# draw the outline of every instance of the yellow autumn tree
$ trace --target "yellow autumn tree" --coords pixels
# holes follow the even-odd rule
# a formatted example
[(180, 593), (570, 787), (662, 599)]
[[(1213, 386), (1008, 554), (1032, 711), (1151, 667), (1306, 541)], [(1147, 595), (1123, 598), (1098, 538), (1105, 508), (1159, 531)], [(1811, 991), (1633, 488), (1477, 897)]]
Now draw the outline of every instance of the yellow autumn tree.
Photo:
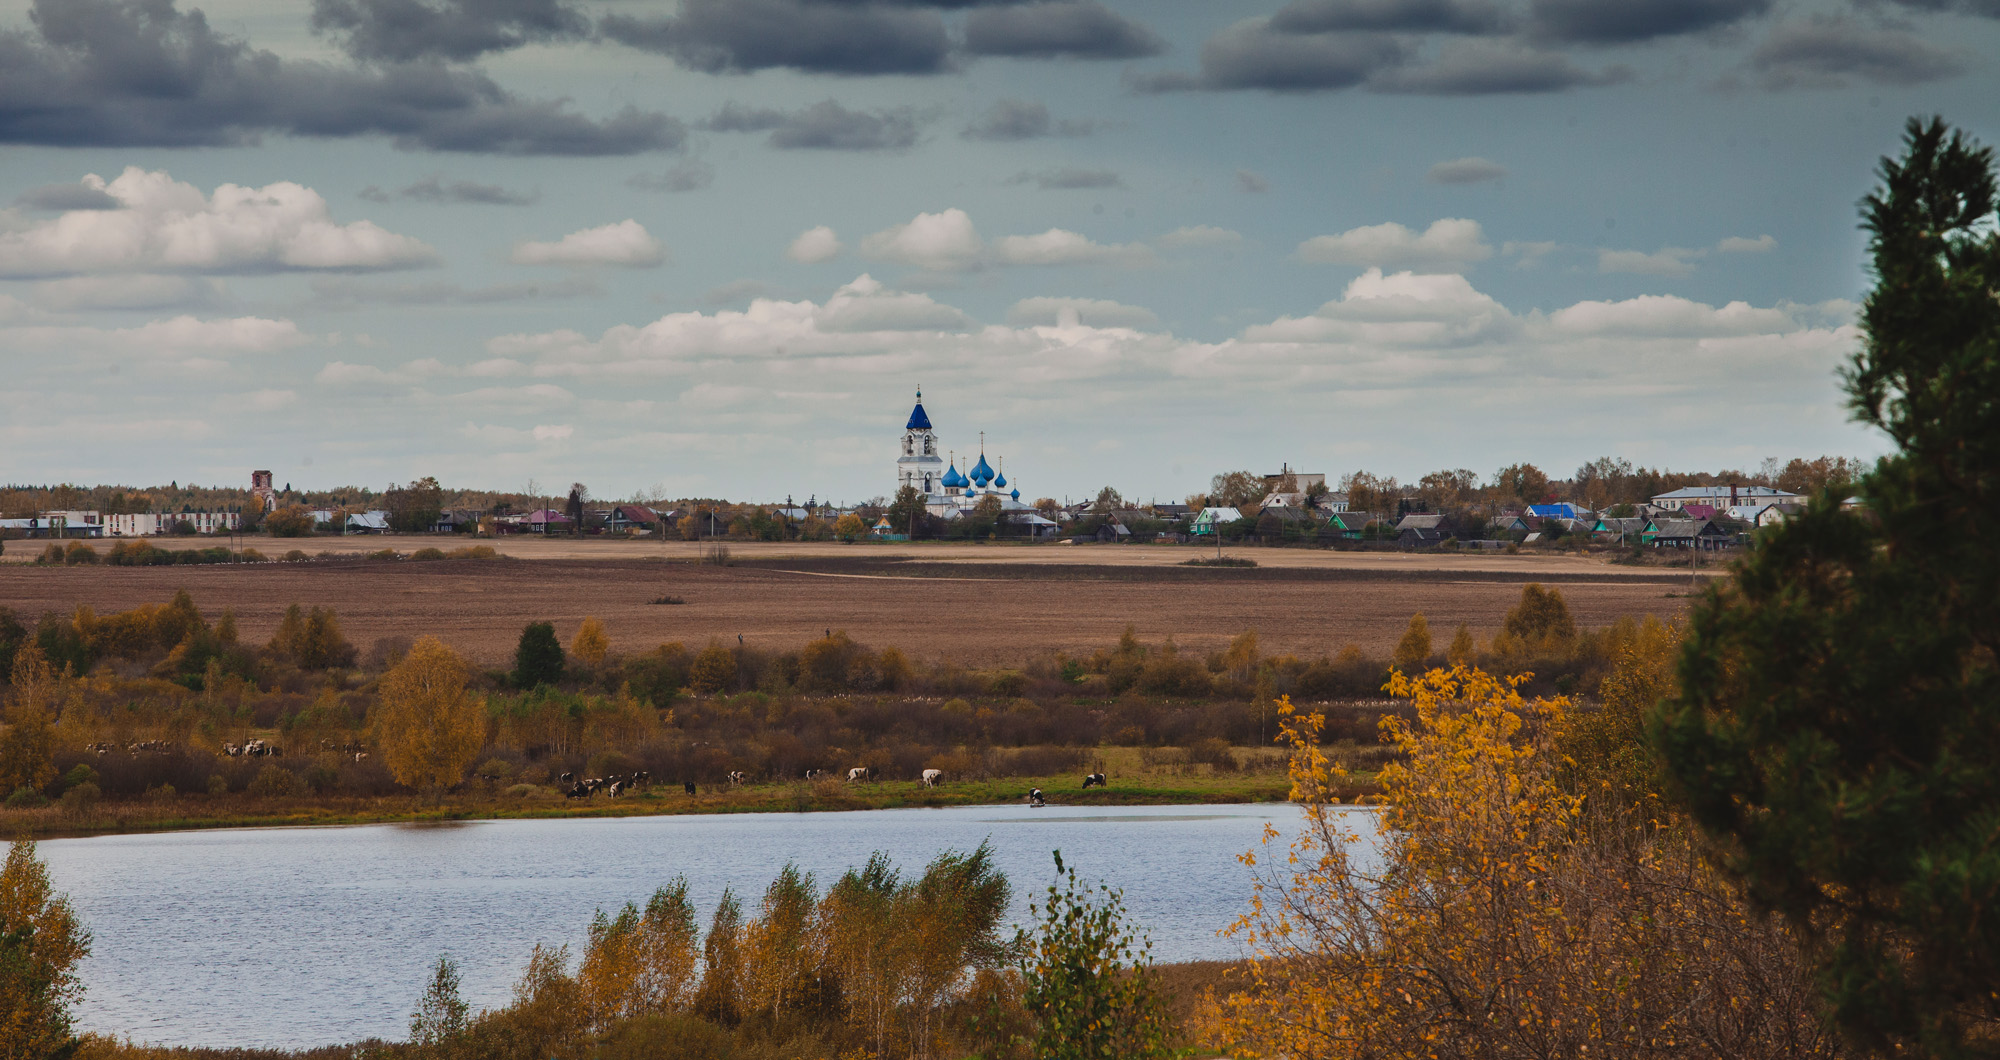
[(1446, 659), (1454, 666), (1472, 667), (1477, 660), (1477, 648), (1472, 634), (1466, 624), (1460, 623), (1446, 651)]
[(485, 742), (487, 717), (484, 702), (467, 691), (468, 669), (463, 659), (435, 638), (425, 637), (417, 642), (398, 665), (383, 676), (378, 687), (379, 701), (376, 718), (376, 740), (388, 767), (399, 783), (435, 795), (460, 782)]
[(1432, 643), (1427, 621), (1422, 613), (1416, 613), (1411, 616), (1405, 632), (1393, 652), (1392, 663), (1394, 668), (1406, 674), (1415, 672), (1423, 667), (1431, 654)]
[(21, 839), (11, 845), (0, 873), (0, 1060), (41, 1060), (68, 1055), (75, 1047), (70, 1007), (84, 992), (75, 967), (90, 950), (91, 939), (65, 898), (54, 893), (45, 866), (38, 860), (33, 842)]
[(1206, 1029), (1214, 1044), (1237, 1055), (1325, 1058), (1539, 1057), (1807, 1057), (1840, 1055), (1793, 945), (1781, 928), (1755, 915), (1704, 858), (1703, 849), (1686, 828), (1625, 800), (1611, 786), (1575, 791), (1561, 783), (1556, 741), (1571, 707), (1565, 699), (1524, 701), (1514, 680), (1458, 668), (1391, 677), (1390, 692), (1413, 706), (1414, 719), (1386, 719), (1384, 730), (1408, 758), (1382, 772), (1382, 813), (1342, 808), (1327, 796), (1343, 771), (1319, 746), (1323, 717), (1279, 704), (1293, 752), (1292, 780), (1306, 823), (1288, 845), (1274, 832), (1244, 861), (1260, 868), (1251, 908), (1231, 930), (1252, 952), (1242, 993), (1210, 1011)]
[(674, 1011), (685, 1007), (693, 1000), (699, 955), (699, 932), (684, 876), (655, 892), (643, 911), (630, 902), (613, 918), (599, 912), (589, 930), (589, 940), (577, 977), (592, 1024), (601, 1030), (616, 1021), (646, 1013)]
[(609, 641), (604, 624), (597, 617), (591, 616), (584, 619), (573, 639), (569, 649), (570, 654), (593, 666), (602, 664), (609, 650)]
[(11, 673), (12, 692), (5, 707), (6, 732), (0, 735), (0, 791), (12, 792), (20, 788), (41, 789), (55, 778), (54, 754), (56, 741), (55, 718), (66, 679), (55, 672), (38, 646), (31, 641), (17, 651)]

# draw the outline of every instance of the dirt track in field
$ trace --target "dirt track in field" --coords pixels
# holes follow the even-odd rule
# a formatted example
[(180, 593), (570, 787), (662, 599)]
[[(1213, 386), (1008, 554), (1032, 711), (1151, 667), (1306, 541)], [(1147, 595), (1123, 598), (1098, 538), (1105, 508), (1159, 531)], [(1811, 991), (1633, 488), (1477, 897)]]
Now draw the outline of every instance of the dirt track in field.
[[(25, 618), (86, 605), (102, 613), (163, 600), (184, 587), (210, 617), (233, 607), (246, 639), (266, 639), (289, 603), (329, 606), (338, 612), (349, 639), (365, 650), (379, 637), (435, 635), (486, 664), (507, 662), (524, 623), (549, 618), (566, 643), (585, 615), (606, 622), (616, 651), (639, 651), (676, 639), (695, 648), (713, 638), (771, 648), (794, 647), (831, 627), (877, 648), (893, 644), (921, 659), (949, 658), (968, 667), (1013, 666), (1048, 650), (1088, 650), (1114, 642), (1128, 623), (1148, 642), (1171, 636), (1183, 647), (1207, 651), (1246, 629), (1258, 629), (1265, 651), (1319, 656), (1352, 642), (1374, 653), (1391, 649), (1412, 612), (1422, 611), (1441, 640), (1463, 621), (1481, 638), (1493, 634), (1527, 581), (1559, 586), (1582, 627), (1604, 626), (1622, 615), (1677, 615), (1686, 604), (1687, 575), (1563, 557), (1443, 557), (1255, 549), (1256, 570), (1177, 567), (1188, 549), (920, 547), (896, 551), (830, 546), (732, 547), (737, 566), (691, 564), (694, 548), (675, 550), (678, 563), (653, 558), (663, 546), (607, 548), (585, 541), (579, 552), (620, 558), (421, 562), (341, 562), (132, 568), (0, 566), (0, 603)], [(415, 548), (408, 540), (369, 539), (372, 547)], [(687, 601), (677, 606), (649, 603), (667, 594)], [(302, 542), (309, 550), (353, 540)], [(553, 557), (562, 543), (534, 541)]]

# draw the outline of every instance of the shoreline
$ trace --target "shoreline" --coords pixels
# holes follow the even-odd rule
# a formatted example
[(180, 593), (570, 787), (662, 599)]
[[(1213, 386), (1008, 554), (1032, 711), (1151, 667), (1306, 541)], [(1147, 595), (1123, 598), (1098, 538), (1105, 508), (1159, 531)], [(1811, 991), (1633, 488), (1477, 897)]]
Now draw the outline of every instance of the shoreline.
[[(1074, 777), (969, 782), (953, 788), (925, 789), (911, 783), (883, 784), (871, 791), (815, 790), (804, 783), (703, 791), (691, 797), (662, 786), (621, 800), (595, 799), (581, 806), (545, 796), (518, 798), (480, 793), (427, 806), (416, 797), (251, 800), (235, 796), (209, 813), (192, 798), (170, 804), (133, 802), (102, 806), (97, 817), (83, 822), (65, 817), (57, 807), (0, 811), (0, 828), (35, 841), (249, 828), (310, 827), (468, 822), (486, 820), (547, 820), (762, 813), (814, 813), (893, 809), (1020, 805), (1030, 787), (1042, 787), (1050, 807), (1232, 805), (1289, 802), (1289, 780), (1269, 775), (1238, 778), (1189, 777), (1181, 781), (1078, 791), (1053, 787), (1058, 781), (1074, 784)], [(1375, 794), (1373, 774), (1362, 774), (1340, 796), (1347, 802)]]

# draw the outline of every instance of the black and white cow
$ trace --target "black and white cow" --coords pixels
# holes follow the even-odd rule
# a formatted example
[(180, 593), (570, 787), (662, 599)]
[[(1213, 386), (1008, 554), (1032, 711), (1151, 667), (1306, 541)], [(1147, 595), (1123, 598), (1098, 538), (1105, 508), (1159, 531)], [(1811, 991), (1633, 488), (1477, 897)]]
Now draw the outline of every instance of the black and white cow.
[(1107, 780), (1103, 773), (1099, 772), (1087, 775), (1084, 779), (1082, 787), (1086, 790), (1092, 787), (1103, 787), (1107, 786)]
[(943, 779), (943, 770), (933, 768), (922, 770), (921, 781), (926, 788), (934, 788), (939, 786)]

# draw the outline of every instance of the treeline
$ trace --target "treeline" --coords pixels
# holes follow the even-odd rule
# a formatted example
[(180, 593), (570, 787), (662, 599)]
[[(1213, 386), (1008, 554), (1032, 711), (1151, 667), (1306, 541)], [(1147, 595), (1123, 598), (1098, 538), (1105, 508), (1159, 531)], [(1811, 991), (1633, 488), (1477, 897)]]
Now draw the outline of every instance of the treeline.
[[(1455, 661), (1535, 673), (1537, 687), (1590, 693), (1643, 627), (1627, 620), (1603, 630), (1578, 630), (1558, 590), (1530, 586), (1494, 638), (1481, 640), (1463, 628), (1435, 639), (1417, 615), (1391, 657), (1373, 656), (1352, 645), (1319, 657), (1264, 652), (1254, 631), (1213, 652), (1182, 651), (1171, 640), (1147, 644), (1129, 630), (1116, 644), (1085, 654), (1048, 653), (1007, 670), (969, 671), (946, 660), (919, 663), (892, 646), (874, 650), (837, 631), (789, 651), (713, 641), (697, 650), (676, 642), (631, 655), (613, 652), (603, 623), (587, 618), (565, 648), (551, 623), (525, 628), (512, 669), (481, 670), (440, 644), (422, 651), (406, 638), (382, 638), (364, 650), (350, 641), (332, 610), (292, 606), (268, 642), (243, 640), (233, 613), (205, 616), (188, 594), (118, 613), (45, 614), (31, 625), (0, 608), (0, 673), (9, 673), (8, 732), (0, 737), (0, 790), (14, 807), (47, 800), (215, 795), (370, 797), (467, 785), (482, 791), (544, 797), (557, 777), (649, 774), (656, 782), (721, 784), (737, 773), (762, 783), (866, 766), (885, 778), (913, 781), (927, 768), (960, 780), (1082, 772), (1103, 746), (1150, 748), (1191, 770), (1230, 773), (1273, 732), (1268, 704), (1278, 696), (1330, 703), (1329, 738), (1372, 748), (1379, 719), (1395, 709), (1379, 694), (1389, 671)], [(397, 690), (420, 665), (433, 683), (449, 678), (462, 701), (424, 705), (434, 718), (466, 716), (458, 759), (413, 781), (395, 771)], [(258, 738), (280, 754), (270, 757), (225, 754)]]

